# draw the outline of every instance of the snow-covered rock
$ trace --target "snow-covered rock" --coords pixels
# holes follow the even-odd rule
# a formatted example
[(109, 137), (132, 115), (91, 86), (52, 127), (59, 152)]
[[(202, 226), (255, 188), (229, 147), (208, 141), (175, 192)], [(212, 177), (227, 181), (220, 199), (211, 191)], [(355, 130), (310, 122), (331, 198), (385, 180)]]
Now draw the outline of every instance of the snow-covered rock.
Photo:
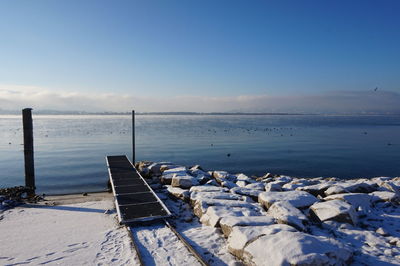
[(253, 216), (260, 215), (260, 213), (255, 211), (251, 209), (240, 207), (215, 206), (212, 206), (208, 208), (206, 212), (200, 219), (201, 222), (209, 226), (215, 227), (219, 226), (219, 222), (222, 218), (227, 217)]
[(315, 180), (300, 178), (302, 179), (296, 178), (295, 178), (290, 182), (285, 184), (281, 187), (285, 190), (294, 190), (299, 187), (309, 186), (314, 185), (319, 183), (319, 181)]
[(347, 184), (342, 186), (346, 187), (344, 188), (347, 190), (352, 193), (370, 193), (374, 191), (378, 190), (378, 185), (375, 183), (368, 180), (364, 180), (362, 179), (354, 182), (347, 182)]
[(394, 192), (398, 194), (400, 194), (400, 188), (398, 184), (397, 186), (394, 182), (390, 181), (386, 181), (382, 182), (378, 185), (392, 192)]
[(167, 170), (164, 171), (161, 177), (161, 182), (164, 184), (170, 185), (174, 176), (184, 176), (188, 175), (187, 173), (187, 169), (184, 167), (178, 167), (174, 168)]
[(205, 185), (201, 186), (197, 186), (191, 187), (189, 191), (192, 192), (226, 192), (230, 191), (228, 189), (217, 186), (208, 185)]
[(225, 171), (214, 171), (212, 176), (220, 183), (225, 182), (223, 181), (236, 182), (237, 177), (234, 175), (232, 175)]
[(275, 177), (275, 181), (280, 182), (288, 183), (292, 181), (293, 179), (292, 177), (286, 176), (281, 176), (276, 178)]
[(186, 175), (174, 174), (172, 179), (171, 184), (174, 187), (178, 187), (186, 189), (199, 184), (198, 180), (194, 177), (187, 174)]
[(309, 207), (310, 206), (314, 203), (318, 201), (318, 199), (314, 196), (306, 192), (302, 191), (285, 191), (283, 192), (263, 192), (259, 194), (259, 198), (258, 199), (259, 203), (260, 203), (267, 208), (268, 208), (274, 203), (280, 201), (286, 201), (293, 205), (294, 207), (299, 208)]
[(371, 196), (367, 194), (361, 193), (343, 193), (341, 194), (336, 194), (325, 197), (324, 200), (326, 201), (339, 199), (340, 200), (345, 201), (350, 204), (356, 209), (360, 208), (360, 206), (363, 210), (367, 210), (370, 209), (371, 203)]
[(236, 176), (236, 181), (245, 181), (247, 183), (253, 183), (254, 181), (253, 179), (242, 173), (238, 174)]
[(158, 163), (154, 163), (149, 166), (148, 167), (149, 170), (152, 175), (161, 175), (161, 167), (163, 166), (172, 165), (170, 166), (175, 166), (175, 164), (168, 162), (160, 162)]
[(222, 231), (226, 237), (228, 237), (232, 231), (234, 227), (238, 226), (242, 227), (246, 227), (246, 226), (250, 227), (261, 226), (271, 225), (275, 223), (275, 219), (273, 217), (266, 215), (259, 215), (261, 216), (256, 216), (230, 217), (226, 217), (221, 219), (220, 222), (220, 226)]
[(231, 175), (228, 172), (224, 171), (213, 171), (212, 176), (217, 179), (224, 178), (226, 178)]
[(185, 189), (184, 189), (177, 187), (168, 186), (167, 189), (168, 192), (175, 197), (185, 201), (189, 200), (189, 196), (190, 196), (189, 190)]
[(315, 196), (321, 195), (319, 196), (325, 196), (324, 192), (328, 189), (331, 184), (330, 182), (325, 182), (323, 183), (313, 185), (300, 187), (296, 188), (296, 190), (301, 191), (305, 191)]
[(210, 180), (211, 178), (211, 176), (206, 172), (202, 170), (197, 168), (193, 170), (193, 168), (192, 168), (189, 170), (191, 175), (196, 177), (198, 180), (200, 184), (204, 184)]
[(303, 233), (286, 231), (283, 230), (273, 234), (261, 236), (246, 246), (243, 253), (243, 259), (246, 264), (259, 266), (266, 265), (270, 266), (281, 265), (311, 265), (315, 266), (330, 265), (347, 265), (350, 261), (352, 257), (352, 251), (341, 246), (339, 244), (322, 237), (318, 237)]
[(263, 191), (247, 188), (239, 187), (235, 187), (230, 190), (233, 193), (241, 195), (248, 196), (253, 199), (257, 201), (259, 194)]
[(238, 180), (240, 181), (236, 181), (236, 185), (239, 187), (245, 187), (247, 184), (247, 182), (242, 180)]
[(233, 227), (228, 239), (228, 248), (229, 252), (239, 258), (243, 258), (243, 251), (246, 245), (252, 241), (263, 235), (276, 233), (280, 231), (287, 231), (296, 232), (296, 229), (287, 225), (275, 224), (273, 225), (246, 226), (237, 226)]
[(271, 205), (267, 212), (270, 216), (274, 217), (278, 222), (278, 223), (291, 225), (292, 226), (301, 231), (305, 231), (306, 229), (305, 224), (307, 224), (308, 220), (306, 216), (298, 209), (296, 208), (288, 202), (280, 201), (278, 201)]
[(193, 209), (196, 216), (200, 217), (207, 211), (208, 207), (213, 206), (225, 206), (229, 208), (238, 207), (244, 208), (248, 208), (249, 210), (253, 210), (257, 211), (261, 213), (261, 211), (260, 207), (255, 204), (247, 203), (249, 202), (230, 200), (210, 199), (204, 199), (202, 200), (198, 200), (194, 206)]
[(265, 191), (269, 192), (274, 191), (282, 191), (282, 187), (281, 185), (276, 183), (270, 182), (271, 183), (267, 183), (264, 188), (265, 190)]
[(326, 189), (324, 193), (325, 193), (326, 197), (327, 196), (335, 194), (348, 193), (350, 192), (346, 190), (343, 186), (338, 185), (335, 185), (331, 186), (327, 189)]
[(221, 182), (220, 181), (221, 186), (225, 187), (229, 189), (236, 187), (237, 187), (236, 183), (235, 183), (231, 181), (225, 180)]
[(190, 202), (193, 206), (194, 205), (198, 202), (196, 201), (201, 201), (207, 199), (215, 199), (234, 200), (242, 200), (242, 196), (229, 193), (216, 191), (210, 192), (197, 192), (195, 191), (190, 194)]
[(384, 201), (399, 203), (400, 203), (400, 195), (396, 193), (388, 191), (376, 191), (368, 194), (371, 196), (371, 202), (374, 203)]
[(357, 214), (353, 206), (341, 200), (330, 200), (330, 201), (315, 203), (310, 208), (310, 214), (313, 218), (317, 218), (321, 222), (329, 220), (333, 220), (338, 222), (342, 222), (349, 223), (355, 225), (357, 222)]
[(245, 186), (247, 188), (257, 190), (264, 191), (265, 189), (265, 185), (263, 183), (259, 182), (256, 182), (249, 184)]
[(160, 172), (162, 173), (166, 171), (167, 170), (173, 169), (175, 168), (179, 168), (183, 166), (172, 164), (162, 164), (160, 167)]

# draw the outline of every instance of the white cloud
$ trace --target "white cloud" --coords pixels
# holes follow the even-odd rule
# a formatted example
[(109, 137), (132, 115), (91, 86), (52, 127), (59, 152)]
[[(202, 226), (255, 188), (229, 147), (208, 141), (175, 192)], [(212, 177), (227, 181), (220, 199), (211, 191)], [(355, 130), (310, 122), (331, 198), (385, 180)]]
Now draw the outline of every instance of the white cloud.
[(218, 97), (208, 96), (183, 96), (155, 97), (125, 94), (107, 93), (88, 93), (57, 91), (30, 86), (0, 85), (0, 108), (7, 110), (17, 110), (27, 107), (31, 107), (37, 110), (56, 110), (65, 111), (70, 110), (96, 112), (101, 111), (127, 111), (134, 109), (140, 112), (184, 111), (207, 112), (228, 112), (232, 111), (249, 112), (290, 112), (313, 113), (362, 113), (366, 112), (387, 113), (400, 113), (400, 94), (395, 92), (381, 91), (338, 91), (317, 95), (288, 95), (284, 96), (264, 95), (249, 95)]

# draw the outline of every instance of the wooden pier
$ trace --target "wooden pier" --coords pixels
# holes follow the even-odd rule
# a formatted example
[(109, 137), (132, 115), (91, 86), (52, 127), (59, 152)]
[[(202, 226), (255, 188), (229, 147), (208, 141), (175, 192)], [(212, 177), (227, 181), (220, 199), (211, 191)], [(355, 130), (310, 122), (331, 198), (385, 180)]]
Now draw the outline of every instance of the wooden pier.
[(126, 223), (147, 221), (169, 217), (171, 214), (167, 208), (141, 176), (125, 155), (119, 156), (108, 156), (106, 157), (110, 180), (115, 199), (117, 211), (120, 223)]

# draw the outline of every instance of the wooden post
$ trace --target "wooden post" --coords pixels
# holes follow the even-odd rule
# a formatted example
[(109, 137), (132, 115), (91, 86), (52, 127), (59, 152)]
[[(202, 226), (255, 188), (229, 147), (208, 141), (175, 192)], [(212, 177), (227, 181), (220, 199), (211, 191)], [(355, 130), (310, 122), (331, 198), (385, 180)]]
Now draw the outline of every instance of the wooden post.
[(25, 186), (33, 189), (33, 193), (34, 195), (35, 185), (34, 163), (33, 132), (33, 126), (31, 108), (26, 108), (22, 110), (23, 122), (23, 126), (24, 148), (25, 171)]
[(132, 164), (135, 165), (135, 112), (136, 111), (132, 110)]

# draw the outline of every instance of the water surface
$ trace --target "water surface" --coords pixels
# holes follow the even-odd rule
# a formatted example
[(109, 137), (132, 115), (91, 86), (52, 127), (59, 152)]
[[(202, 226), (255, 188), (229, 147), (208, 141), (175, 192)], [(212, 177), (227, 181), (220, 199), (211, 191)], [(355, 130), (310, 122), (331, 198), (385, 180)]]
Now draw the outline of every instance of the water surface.
[[(260, 175), (269, 172), (302, 177), (331, 176), (343, 178), (386, 176), (400, 176), (400, 116), (340, 116), (244, 115), (137, 115), (136, 120), (136, 160), (171, 161), (179, 164), (190, 165), (199, 164), (210, 170), (226, 170), (230, 172), (243, 172), (249, 175)], [(131, 156), (131, 116), (126, 116), (34, 115), (34, 133), (36, 180), (39, 193), (63, 193), (105, 190), (108, 177), (104, 156), (124, 154)], [(24, 181), (22, 124), (21, 117), (0, 115), (0, 187), (22, 185)]]

